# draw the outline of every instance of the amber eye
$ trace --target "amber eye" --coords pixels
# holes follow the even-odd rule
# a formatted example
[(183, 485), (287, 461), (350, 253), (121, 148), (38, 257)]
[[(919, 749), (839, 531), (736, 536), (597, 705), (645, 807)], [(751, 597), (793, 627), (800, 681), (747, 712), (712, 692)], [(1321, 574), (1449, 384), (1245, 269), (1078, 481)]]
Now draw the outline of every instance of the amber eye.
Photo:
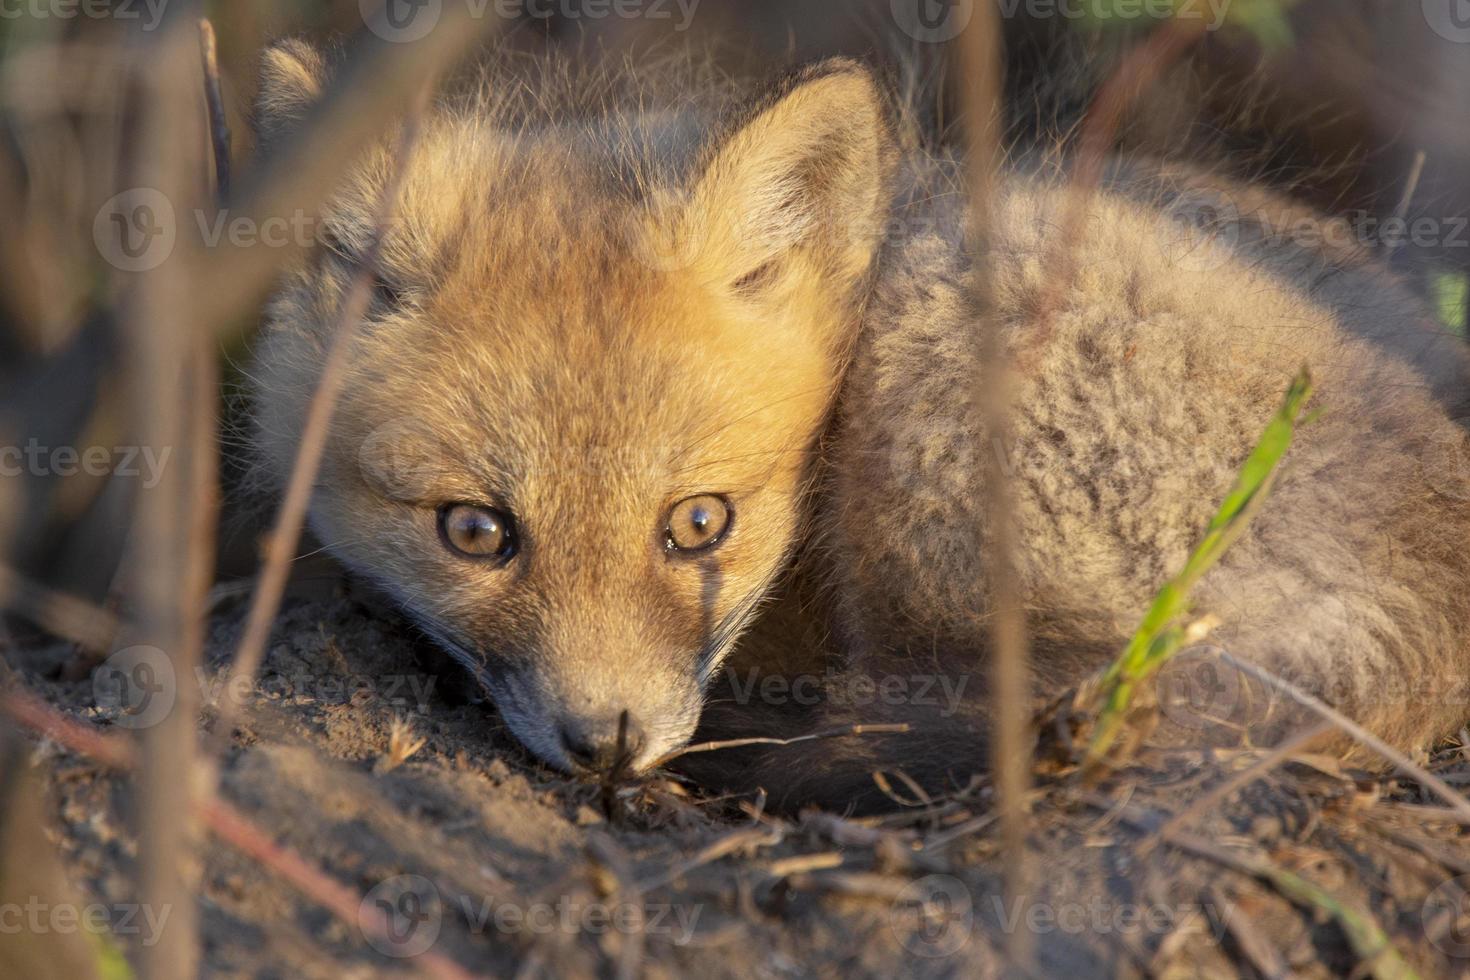
[(670, 514), (667, 531), (668, 548), (682, 552), (696, 552), (709, 549), (720, 543), (731, 525), (733, 516), (729, 503), (721, 497), (712, 495), (703, 495), (687, 499), (675, 505)]
[(440, 508), (438, 514), (439, 533), (442, 541), (449, 550), (463, 557), (485, 561), (492, 560), (507, 561), (516, 554), (517, 546), (513, 520), (507, 514), (492, 508), (467, 504), (450, 504)]

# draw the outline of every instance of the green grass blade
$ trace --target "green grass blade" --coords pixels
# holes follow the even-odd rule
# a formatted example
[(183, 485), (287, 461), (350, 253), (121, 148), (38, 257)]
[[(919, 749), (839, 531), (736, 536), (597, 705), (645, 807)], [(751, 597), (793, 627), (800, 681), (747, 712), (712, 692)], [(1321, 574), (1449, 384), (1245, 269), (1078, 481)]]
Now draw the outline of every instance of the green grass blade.
[(1172, 658), (1185, 643), (1186, 632), (1180, 620), (1189, 612), (1189, 593), (1208, 570), (1214, 566), (1244, 530), (1271, 488), (1280, 462), (1291, 445), (1305, 405), (1313, 391), (1309, 371), (1304, 367), (1292, 382), (1280, 406), (1241, 469), (1237, 479), (1208, 526), (1205, 534), (1177, 575), (1162, 586), (1129, 643), (1103, 676), (1099, 695), (1102, 705), (1088, 755), (1093, 762), (1101, 759), (1111, 745), (1129, 707), (1134, 690)]

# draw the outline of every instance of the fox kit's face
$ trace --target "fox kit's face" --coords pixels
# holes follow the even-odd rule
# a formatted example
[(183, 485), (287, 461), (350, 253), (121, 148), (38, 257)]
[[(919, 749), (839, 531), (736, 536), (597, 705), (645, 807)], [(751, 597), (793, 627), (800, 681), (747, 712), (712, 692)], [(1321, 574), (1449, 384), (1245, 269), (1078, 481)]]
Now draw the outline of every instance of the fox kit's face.
[[(800, 80), (690, 155), (690, 165), (657, 177), (639, 162), (638, 121), (501, 130), (483, 114), (443, 114), (427, 120), (381, 255), (378, 294), (362, 327), (310, 515), (315, 532), (351, 567), (385, 586), (420, 624), (483, 681), (517, 737), (546, 761), (569, 770), (600, 770), (617, 762), (640, 767), (689, 738), (701, 713), (702, 691), (791, 550), (815, 446), (838, 385), (884, 205), (886, 131), (871, 81), (844, 65)], [(260, 428), (267, 466), (285, 473), (332, 322), (370, 227), (387, 154), (365, 162), (332, 212), (325, 244), (276, 301), (259, 362)], [(322, 74), (313, 51), (289, 43), (267, 55), (263, 113), (274, 126), (313, 98)]]

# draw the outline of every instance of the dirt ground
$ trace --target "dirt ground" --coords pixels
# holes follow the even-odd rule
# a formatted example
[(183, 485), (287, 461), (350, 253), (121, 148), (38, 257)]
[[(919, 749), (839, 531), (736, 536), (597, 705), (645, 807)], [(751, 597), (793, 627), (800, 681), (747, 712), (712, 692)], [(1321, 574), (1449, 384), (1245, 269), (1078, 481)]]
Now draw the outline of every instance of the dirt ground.
[[(340, 589), (328, 598), (291, 601), (280, 617), (256, 696), (223, 767), (222, 794), (274, 836), (391, 917), (400, 945), (373, 944), (255, 862), (210, 839), (199, 847), (205, 976), (334, 978), (410, 975), (423, 965), (410, 954), (431, 948), (477, 976), (704, 976), (711, 977), (991, 976), (1003, 973), (1008, 951), (1030, 946), (1038, 975), (1273, 976), (1444, 976), (1470, 973), (1469, 873), (1470, 845), (1458, 819), (1419, 787), (1343, 770), (1324, 758), (1291, 757), (1168, 830), (1163, 821), (1264, 754), (1154, 757), (1092, 786), (1064, 767), (1038, 779), (1029, 847), (1030, 895), (1019, 899), (1002, 896), (1003, 859), (987, 790), (872, 820), (811, 812), (791, 821), (763, 814), (758, 799), (711, 799), (669, 780), (606, 791), (568, 781), (530, 761), (483, 703), (404, 625)], [(47, 831), (61, 850), (69, 879), (93, 901), (119, 908), (130, 896), (135, 845), (128, 828), (129, 780), (46, 740), (31, 740), (30, 760), (44, 784)], [(80, 719), (111, 730), (132, 726), (87, 678), (66, 681), (70, 645), (34, 644), (6, 653), (21, 682)], [(233, 648), (243, 625), (243, 603), (226, 601), (212, 623), (210, 677)], [(165, 924), (140, 916), (112, 927), (116, 943), (132, 954)], [(1433, 765), (1450, 782), (1470, 782), (1470, 764), (1449, 747)]]

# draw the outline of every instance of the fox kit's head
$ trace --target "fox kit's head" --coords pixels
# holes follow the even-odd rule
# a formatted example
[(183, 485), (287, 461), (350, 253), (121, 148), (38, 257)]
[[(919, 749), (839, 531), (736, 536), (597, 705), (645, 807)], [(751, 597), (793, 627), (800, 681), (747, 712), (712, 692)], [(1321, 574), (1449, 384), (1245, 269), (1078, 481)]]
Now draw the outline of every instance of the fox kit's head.
[[(740, 111), (640, 113), (567, 101), (565, 112), (507, 106), (489, 83), (426, 118), (381, 255), (377, 295), (357, 340), (310, 514), (314, 531), (348, 566), (386, 587), (417, 622), (480, 677), (518, 738), (546, 761), (572, 771), (611, 766), (623, 713), (629, 715), (624, 744), (636, 769), (689, 738), (701, 711), (702, 691), (792, 550), (814, 448), (841, 378), (887, 204), (889, 138), (881, 96), (866, 71), (844, 62), (806, 71)], [(390, 157), (387, 145), (352, 166), (312, 257), (275, 300), (256, 368), (260, 449), (265, 470), (279, 480), (287, 473), (328, 334), (369, 234)], [(268, 140), (289, 128), (325, 84), (322, 58), (290, 41), (267, 52), (259, 121)]]

